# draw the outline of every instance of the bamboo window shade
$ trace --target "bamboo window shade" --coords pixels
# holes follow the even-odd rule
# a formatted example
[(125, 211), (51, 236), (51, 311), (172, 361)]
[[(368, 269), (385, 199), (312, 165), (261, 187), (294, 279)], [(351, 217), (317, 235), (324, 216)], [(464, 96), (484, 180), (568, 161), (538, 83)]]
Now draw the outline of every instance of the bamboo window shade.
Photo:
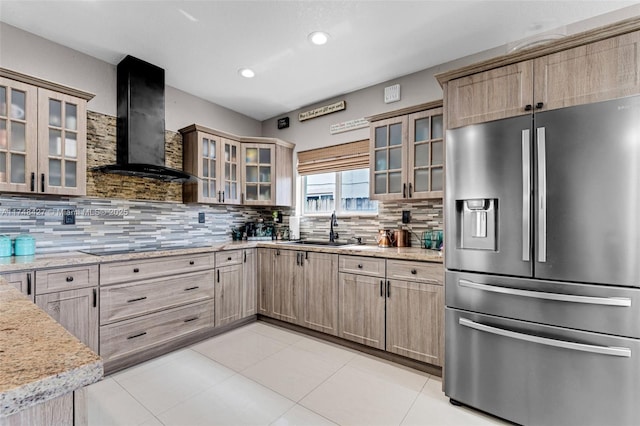
[(300, 175), (304, 175), (344, 171), (349, 170), (369, 168), (370, 148), (369, 139), (305, 151), (298, 152), (298, 163), (297, 170)]

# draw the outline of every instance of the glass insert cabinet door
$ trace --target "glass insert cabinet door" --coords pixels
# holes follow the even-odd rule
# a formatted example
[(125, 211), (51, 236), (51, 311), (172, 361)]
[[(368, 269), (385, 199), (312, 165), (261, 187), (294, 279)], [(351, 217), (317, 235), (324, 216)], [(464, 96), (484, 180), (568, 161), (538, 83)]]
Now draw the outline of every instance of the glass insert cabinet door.
[(256, 144), (242, 143), (243, 172), (244, 204), (265, 205), (269, 205), (273, 203), (274, 197), (274, 178), (273, 174), (275, 161), (275, 152), (274, 145), (270, 144)]
[(241, 201), (241, 190), (240, 186), (241, 172), (241, 162), (240, 143), (235, 141), (222, 138), (222, 145), (221, 162), (222, 168), (221, 172), (222, 194), (222, 202), (226, 203), (239, 204)]
[(38, 91), (36, 87), (0, 77), (0, 190), (16, 192), (39, 192), (36, 183), (37, 155), (37, 132), (38, 128), (37, 113)]
[(406, 161), (407, 117), (402, 116), (374, 122), (371, 129), (371, 163), (370, 167), (372, 191), (372, 199), (385, 200), (407, 198)]
[(38, 175), (35, 181), (39, 191), (53, 194), (80, 195), (85, 195), (86, 167), (86, 108), (84, 102), (76, 98), (44, 89), (38, 89), (39, 116), (38, 123)]
[(198, 173), (199, 179), (198, 184), (200, 197), (201, 201), (214, 203), (221, 202), (221, 192), (218, 179), (219, 161), (219, 157), (218, 153), (220, 144), (220, 138), (206, 134), (199, 134), (200, 165), (201, 169)]
[(431, 110), (410, 114), (408, 122), (409, 127), (408, 144), (408, 170), (409, 198), (433, 198), (442, 197), (443, 193), (444, 175), (443, 169), (444, 165), (443, 121), (442, 108), (436, 108)]

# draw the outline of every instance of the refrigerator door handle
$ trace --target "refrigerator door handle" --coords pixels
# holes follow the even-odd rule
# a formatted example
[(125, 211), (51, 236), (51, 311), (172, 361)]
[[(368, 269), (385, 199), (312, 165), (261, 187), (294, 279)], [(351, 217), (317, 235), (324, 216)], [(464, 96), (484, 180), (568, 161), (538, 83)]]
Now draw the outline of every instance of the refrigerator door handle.
[(537, 129), (537, 141), (538, 163), (538, 195), (539, 199), (538, 210), (538, 262), (542, 263), (546, 262), (546, 236), (547, 232), (546, 211), (546, 160), (545, 137), (545, 127), (541, 127)]
[(526, 129), (522, 131), (522, 210), (522, 260), (526, 262), (530, 261), (530, 213), (531, 188), (530, 165), (530, 129)]
[(475, 322), (465, 318), (459, 318), (460, 325), (484, 332), (518, 340), (549, 346), (578, 351), (606, 355), (631, 358), (631, 349), (622, 347), (614, 347), (594, 345), (578, 343), (567, 341), (536, 336), (512, 331)]
[(631, 299), (627, 298), (603, 297), (597, 297), (565, 294), (559, 293), (554, 293), (517, 289), (473, 282), (468, 280), (460, 279), (458, 282), (461, 287), (465, 287), (483, 291), (487, 291), (496, 293), (540, 299), (558, 301), (608, 306), (623, 307), (631, 307)]

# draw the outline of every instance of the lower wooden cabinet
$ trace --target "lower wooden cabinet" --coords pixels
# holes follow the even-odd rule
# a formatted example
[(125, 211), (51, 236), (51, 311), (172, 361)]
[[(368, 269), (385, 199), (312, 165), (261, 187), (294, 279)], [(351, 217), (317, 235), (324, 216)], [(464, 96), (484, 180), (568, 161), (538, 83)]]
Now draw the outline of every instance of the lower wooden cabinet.
[(303, 270), (301, 262), (301, 258), (304, 253), (298, 251), (284, 250), (276, 249), (271, 294), (271, 309), (270, 316), (285, 321), (301, 325), (303, 324), (302, 315), (303, 307), (302, 302), (303, 294)]
[(36, 295), (35, 300), (36, 304), (82, 342), (97, 353), (98, 351), (98, 321), (97, 288), (93, 287), (49, 293), (40, 295)]
[(171, 309), (107, 325), (101, 327), (101, 349), (100, 353), (106, 364), (104, 369), (108, 369), (108, 363), (116, 361), (124, 357), (139, 354), (143, 360), (145, 350), (179, 338), (203, 329), (213, 327), (214, 300), (207, 301)]
[(311, 252), (305, 252), (302, 260), (303, 270), (303, 325), (308, 328), (334, 335), (338, 334), (338, 254)]
[(384, 350), (385, 346), (385, 282), (383, 277), (368, 276), (341, 272), (339, 276), (339, 337)]
[(243, 298), (243, 285), (242, 281), (243, 275), (243, 263), (233, 265), (220, 267), (216, 268), (215, 313), (215, 327), (222, 326), (242, 318)]
[(12, 272), (1, 274), (0, 273), (0, 277), (4, 278), (9, 284), (16, 288), (24, 294), (33, 301), (35, 293), (35, 271), (22, 271), (20, 272)]
[(272, 300), (274, 273), (275, 261), (274, 257), (275, 257), (276, 250), (267, 248), (259, 248), (257, 252), (258, 260), (257, 264), (258, 274), (258, 284), (257, 307), (258, 313), (263, 315), (270, 316), (272, 309)]
[(444, 291), (443, 286), (416, 282), (389, 280), (387, 284), (386, 317), (386, 350), (407, 357), (439, 366), (442, 366), (441, 337), (443, 325), (440, 313), (444, 303)]
[(243, 274), (242, 278), (243, 288), (243, 295), (242, 297), (243, 303), (242, 318), (257, 314), (257, 262), (257, 249), (247, 249), (243, 251)]

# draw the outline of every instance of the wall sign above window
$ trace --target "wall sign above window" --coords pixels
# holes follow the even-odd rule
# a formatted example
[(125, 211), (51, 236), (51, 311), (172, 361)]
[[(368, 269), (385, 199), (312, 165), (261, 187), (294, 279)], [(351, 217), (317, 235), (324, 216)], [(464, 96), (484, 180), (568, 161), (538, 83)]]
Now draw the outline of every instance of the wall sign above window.
[(279, 118), (277, 121), (277, 128), (280, 129), (284, 129), (289, 127), (289, 117), (282, 117), (284, 118)]
[(330, 125), (330, 134), (335, 134), (354, 130), (367, 127), (370, 125), (369, 121), (363, 118), (358, 118), (360, 119), (356, 119), (334, 124)]
[(346, 101), (340, 101), (333, 104), (328, 105), (311, 110), (299, 113), (299, 120), (300, 122), (328, 114), (344, 110), (346, 109)]

